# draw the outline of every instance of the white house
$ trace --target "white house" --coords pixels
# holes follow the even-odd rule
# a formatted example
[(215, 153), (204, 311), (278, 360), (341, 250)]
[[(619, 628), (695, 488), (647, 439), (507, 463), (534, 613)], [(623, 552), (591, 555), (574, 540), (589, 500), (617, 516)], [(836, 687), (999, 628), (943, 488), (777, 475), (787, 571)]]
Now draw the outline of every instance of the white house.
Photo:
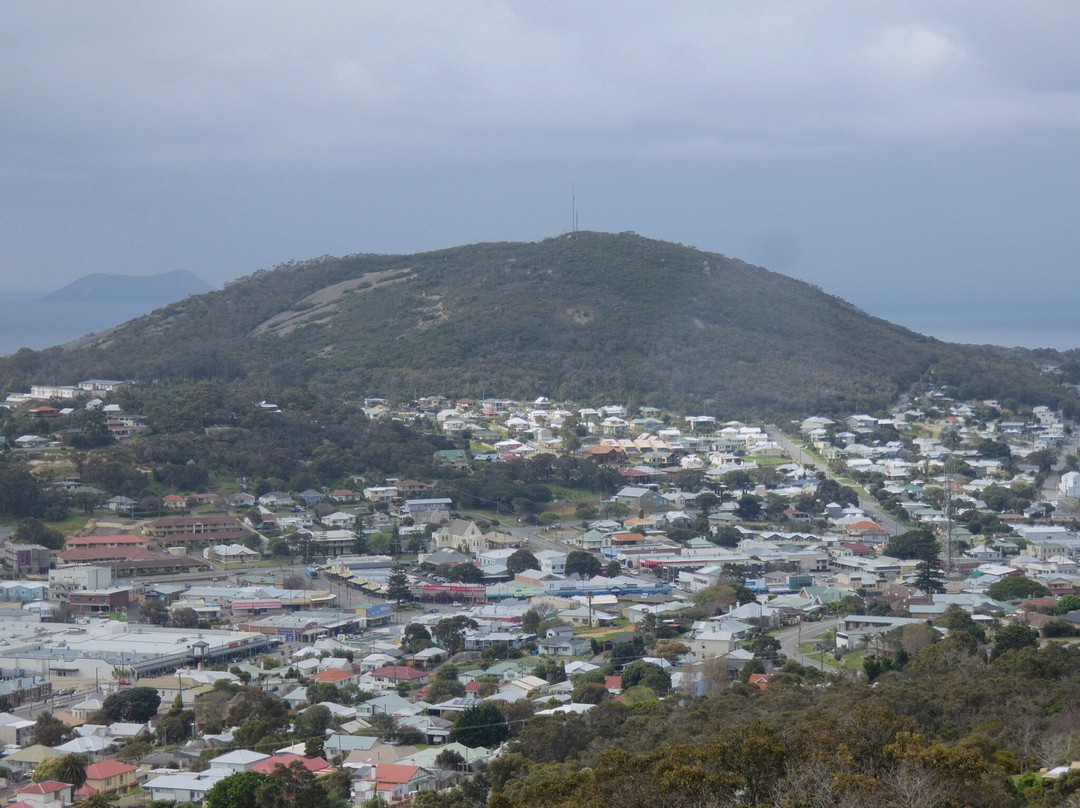
[(1070, 471), (1062, 474), (1059, 482), (1058, 489), (1059, 493), (1063, 496), (1075, 498), (1080, 498), (1080, 472), (1076, 471)]
[(249, 770), (254, 765), (268, 758), (269, 755), (244, 749), (237, 749), (214, 758), (209, 761), (210, 770), (221, 769), (226, 770), (230, 773), (236, 773)]
[(171, 800), (178, 803), (187, 802), (201, 803), (207, 793), (217, 782), (234, 773), (230, 768), (211, 768), (201, 772), (185, 772), (163, 775), (148, 781), (144, 787), (150, 794), (152, 800)]

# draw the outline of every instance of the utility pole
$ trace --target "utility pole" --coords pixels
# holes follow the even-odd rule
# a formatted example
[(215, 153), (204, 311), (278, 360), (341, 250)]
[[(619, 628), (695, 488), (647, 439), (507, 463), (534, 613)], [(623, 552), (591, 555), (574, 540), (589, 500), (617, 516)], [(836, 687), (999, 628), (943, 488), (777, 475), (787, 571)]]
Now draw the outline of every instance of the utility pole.
[(946, 523), (946, 545), (949, 573), (952, 574), (953, 564), (953, 483), (952, 475), (947, 475), (945, 483), (944, 499)]

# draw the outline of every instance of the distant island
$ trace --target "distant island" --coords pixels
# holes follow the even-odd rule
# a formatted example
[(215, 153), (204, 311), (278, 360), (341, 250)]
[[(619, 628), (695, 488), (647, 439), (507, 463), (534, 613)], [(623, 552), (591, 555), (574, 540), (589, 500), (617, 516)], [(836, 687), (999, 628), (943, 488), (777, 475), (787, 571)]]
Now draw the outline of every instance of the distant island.
[(144, 276), (96, 273), (84, 276), (54, 291), (45, 294), (22, 292), (0, 292), (0, 355), (10, 354), (22, 348), (41, 349), (66, 343), (92, 333), (97, 333), (191, 296), (211, 291), (213, 287), (191, 272), (183, 270)]
[(98, 302), (102, 303), (123, 302), (137, 304), (149, 310), (193, 295), (212, 291), (213, 287), (188, 270), (179, 270), (147, 276), (96, 273), (84, 276), (43, 297), (45, 301)]

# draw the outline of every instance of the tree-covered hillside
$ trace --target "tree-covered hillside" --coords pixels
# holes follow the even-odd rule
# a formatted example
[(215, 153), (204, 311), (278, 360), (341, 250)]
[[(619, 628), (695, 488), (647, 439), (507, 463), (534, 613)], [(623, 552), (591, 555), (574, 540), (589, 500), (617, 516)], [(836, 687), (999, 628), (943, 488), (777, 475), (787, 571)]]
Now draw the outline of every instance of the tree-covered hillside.
[(873, 317), (811, 285), (716, 254), (627, 234), (576, 233), (540, 242), (479, 244), (416, 255), (327, 257), (258, 272), (216, 292), (190, 298), (73, 345), (39, 352), (23, 351), (0, 361), (0, 385), (11, 390), (35, 381), (97, 377), (148, 380), (242, 379), (275, 387), (300, 386), (334, 395), (410, 396), (433, 393), (603, 401), (610, 398), (731, 416), (883, 407), (928, 371), (979, 394), (1042, 403), (1057, 401), (1064, 392), (1029, 361), (980, 347), (946, 344)]

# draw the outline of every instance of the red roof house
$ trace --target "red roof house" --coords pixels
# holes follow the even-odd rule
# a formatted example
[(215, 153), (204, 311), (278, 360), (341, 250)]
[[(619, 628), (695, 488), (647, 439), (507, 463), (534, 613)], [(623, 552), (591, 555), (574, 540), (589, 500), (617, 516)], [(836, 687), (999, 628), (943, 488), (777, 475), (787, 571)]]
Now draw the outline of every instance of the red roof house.
[(374, 684), (386, 687), (393, 687), (402, 682), (407, 682), (413, 684), (422, 684), (428, 681), (428, 674), (413, 667), (392, 665), (377, 668), (366, 674), (364, 678), (369, 680)]
[(266, 774), (272, 773), (278, 765), (288, 768), (293, 762), (299, 762), (312, 773), (319, 774), (326, 772), (330, 769), (329, 763), (323, 757), (309, 758), (292, 753), (279, 752), (253, 765), (249, 770)]
[(137, 768), (133, 765), (117, 760), (110, 759), (87, 765), (86, 770), (86, 781), (75, 794), (81, 798), (96, 793), (107, 793), (123, 791), (136, 785), (136, 774)]
[(399, 764), (377, 764), (370, 772), (365, 782), (361, 780), (361, 787), (366, 786), (367, 793), (377, 796), (388, 802), (394, 802), (408, 798), (410, 794), (425, 790), (435, 789), (435, 778), (432, 772), (419, 766)]
[(71, 784), (53, 780), (48, 780), (31, 784), (20, 789), (16, 793), (22, 800), (36, 808), (51, 808), (51, 806), (67, 806), (73, 802), (73, 788)]
[(316, 673), (310, 678), (315, 682), (338, 685), (352, 681), (354, 676), (350, 673), (337, 668), (332, 668)]

